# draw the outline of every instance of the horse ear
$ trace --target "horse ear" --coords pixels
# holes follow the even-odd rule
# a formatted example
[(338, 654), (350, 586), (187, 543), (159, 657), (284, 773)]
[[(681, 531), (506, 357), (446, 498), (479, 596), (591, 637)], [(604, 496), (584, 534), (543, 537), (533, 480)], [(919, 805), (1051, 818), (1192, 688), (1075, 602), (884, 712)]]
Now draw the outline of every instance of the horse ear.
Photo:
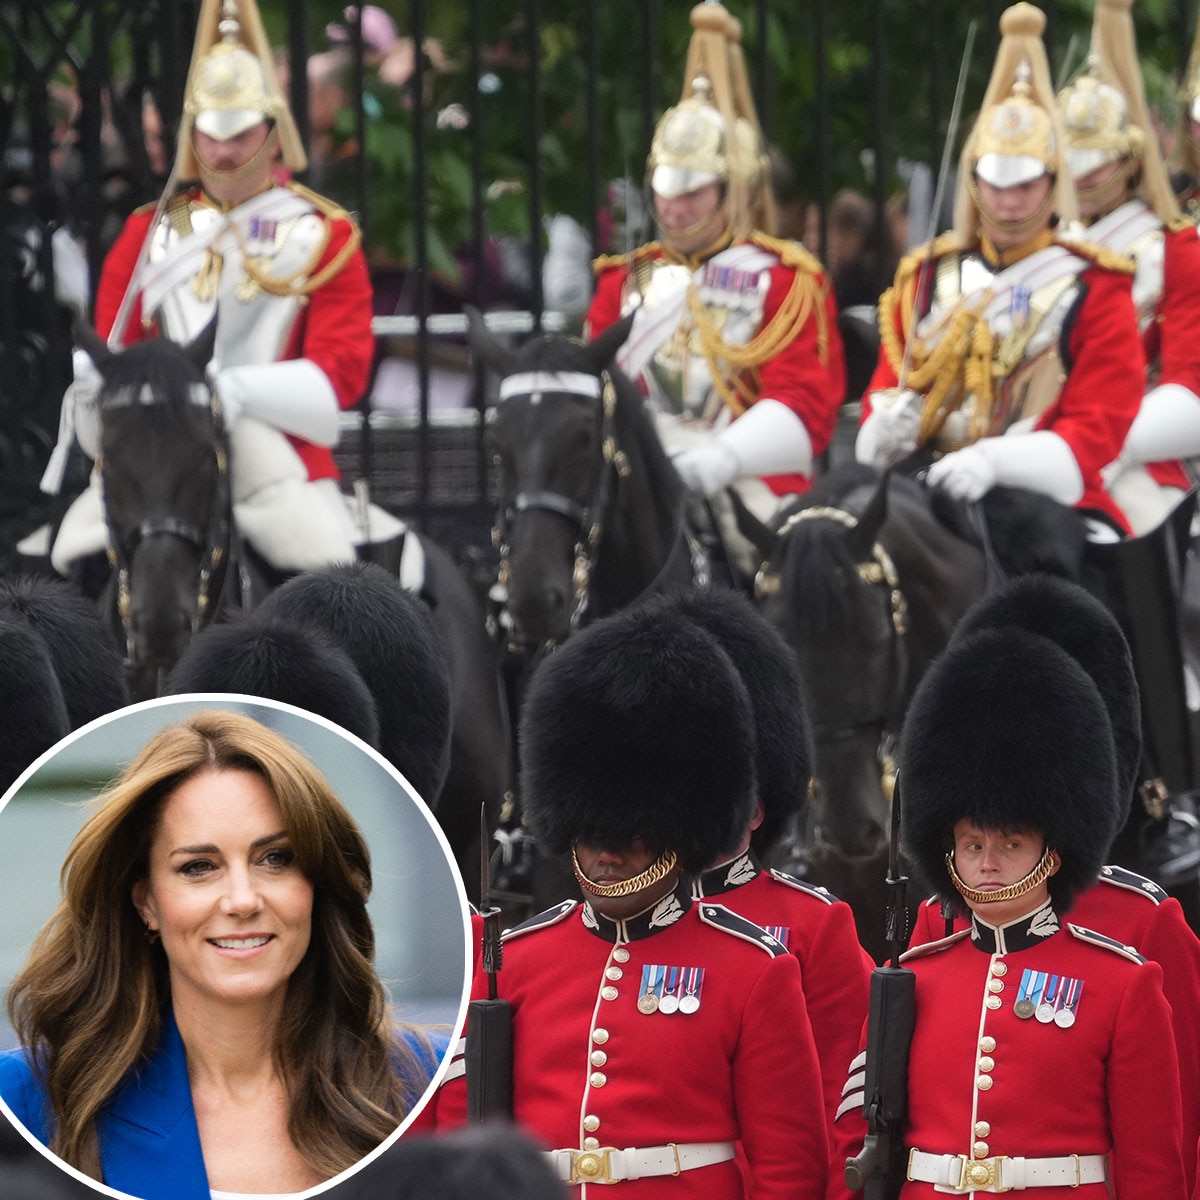
[(187, 354), (195, 364), (200, 372), (204, 373), (213, 356), (217, 331), (217, 317), (215, 313), (213, 317), (207, 324), (185, 348)]
[(502, 378), (512, 374), (517, 370), (517, 357), (514, 352), (500, 342), (487, 326), (482, 313), (474, 305), (466, 304), (464, 310), (468, 323), (467, 336), (469, 345), (485, 366), (489, 368)]
[(607, 329), (585, 347), (585, 356), (592, 368), (594, 373), (598, 375), (612, 363), (617, 352), (627, 339), (637, 311), (636, 307), (623, 318)]
[(87, 353), (99, 371), (113, 356), (113, 351), (90, 323), (80, 315), (76, 315), (72, 322), (73, 336), (76, 344)]
[(855, 548), (860, 559), (869, 556), (888, 515), (888, 488), (890, 477), (890, 471), (885, 471), (882, 475), (879, 483), (850, 535), (849, 541)]
[(739, 531), (755, 548), (764, 561), (769, 561), (779, 539), (778, 534), (751, 512), (736, 490), (731, 488), (726, 491), (734, 512), (736, 526)]

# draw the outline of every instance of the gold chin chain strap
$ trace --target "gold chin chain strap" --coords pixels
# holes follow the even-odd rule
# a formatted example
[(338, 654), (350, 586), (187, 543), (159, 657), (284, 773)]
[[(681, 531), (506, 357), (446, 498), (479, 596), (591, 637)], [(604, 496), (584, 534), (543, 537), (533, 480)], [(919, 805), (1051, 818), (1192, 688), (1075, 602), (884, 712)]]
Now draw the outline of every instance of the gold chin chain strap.
[(946, 865), (954, 886), (967, 901), (972, 903), (985, 904), (1000, 902), (1018, 898), (1032, 890), (1049, 878), (1055, 866), (1054, 852), (1048, 846), (1036, 867), (1022, 879), (1008, 886), (992, 891), (983, 891), (970, 888), (959, 876), (955, 867), (953, 850), (946, 853)]
[(632, 878), (608, 884), (594, 883), (583, 872), (579, 864), (574, 847), (571, 852), (573, 870), (578, 881), (583, 888), (594, 895), (603, 898), (622, 897), (635, 894), (659, 882), (667, 876), (677, 866), (677, 855), (673, 850), (662, 854), (645, 870)]

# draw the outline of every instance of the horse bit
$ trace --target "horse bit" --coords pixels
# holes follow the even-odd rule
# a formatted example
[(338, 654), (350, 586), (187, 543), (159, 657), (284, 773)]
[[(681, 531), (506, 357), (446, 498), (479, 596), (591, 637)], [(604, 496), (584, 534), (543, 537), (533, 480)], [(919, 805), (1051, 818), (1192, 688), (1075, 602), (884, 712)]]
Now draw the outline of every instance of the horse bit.
[[(814, 727), (834, 737), (849, 737), (861, 729), (879, 727), (881, 731), (878, 755), (884, 788), (890, 800), (896, 773), (893, 751), (894, 737), (888, 730), (897, 726), (907, 672), (906, 635), (908, 631), (908, 607), (893, 560), (883, 545), (877, 540), (872, 543), (871, 559), (855, 563), (855, 571), (861, 582), (868, 586), (884, 586), (887, 590), (892, 635), (890, 663), (893, 677), (891, 692), (896, 707), (893, 712), (847, 725)], [(788, 532), (802, 522), (823, 519), (831, 520), (848, 529), (857, 528), (859, 518), (843, 510), (829, 506), (815, 505), (792, 513), (777, 532), (777, 539), (781, 541)], [(760, 599), (777, 595), (782, 587), (779, 575), (764, 561), (755, 578), (755, 596)]]

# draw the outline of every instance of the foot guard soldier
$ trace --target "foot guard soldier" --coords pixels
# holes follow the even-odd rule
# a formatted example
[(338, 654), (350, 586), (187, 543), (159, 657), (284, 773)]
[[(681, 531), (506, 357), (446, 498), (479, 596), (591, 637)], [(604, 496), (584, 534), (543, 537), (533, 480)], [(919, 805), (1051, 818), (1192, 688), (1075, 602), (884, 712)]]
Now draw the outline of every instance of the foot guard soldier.
[[(625, 1199), (704, 1196), (707, 1200), (739, 1200), (745, 1193), (744, 1171), (756, 1200), (817, 1200), (825, 1191), (829, 1152), (818, 1071), (797, 961), (775, 937), (716, 902), (692, 899), (691, 881), (733, 843), (750, 822), (756, 796), (753, 708), (737, 669), (717, 640), (682, 615), (652, 608), (630, 610), (592, 625), (546, 660), (534, 678), (523, 715), (523, 788), (530, 824), (547, 850), (570, 854), (586, 901), (563, 903), (506, 934), (497, 992), (513, 1006), (513, 1117), (545, 1146), (560, 1178), (586, 1199), (597, 1185), (616, 1184)], [(456, 1079), (441, 1088), (439, 1125), (465, 1113), (465, 1087)], [(487, 979), (476, 978), (475, 994), (486, 994)]]
[[(1200, 1141), (1200, 1028), (1193, 1016), (1200, 1011), (1200, 940), (1187, 924), (1181, 905), (1151, 880), (1117, 865), (1104, 865), (1094, 883), (1081, 891), (1071, 912), (1072, 921), (1113, 938), (1159, 964), (1163, 973), (1163, 991), (1171, 1007), (1178, 1056), (1185, 1148)], [(1080, 662), (1094, 679), (1107, 706), (1116, 744), (1120, 796), (1129, 796), (1140, 765), (1139, 697), (1120, 629), (1104, 607), (1067, 583), (1047, 577), (1031, 576), (1014, 581), (977, 606), (956, 630), (956, 637), (966, 637), (982, 627), (1010, 625), (1050, 637)], [(948, 919), (936, 897), (919, 908), (909, 945), (916, 946), (940, 939), (970, 923), (963, 914)], [(1109, 815), (1109, 847), (1126, 819), (1125, 805), (1116, 805)], [(1185, 1149), (1185, 1169), (1190, 1190), (1195, 1181), (1196, 1161)]]
[[(1095, 884), (1129, 768), (1128, 742), (1135, 725), (1114, 698), (1128, 669), (1119, 640), (1101, 648), (1053, 640), (1015, 604), (956, 639), (926, 676), (909, 710), (898, 776), (904, 799), (903, 845), (928, 888), (957, 911), (969, 913), (969, 928), (910, 952), (902, 960), (915, 974), (916, 1019), (909, 1056), (906, 1178), (893, 1182), (903, 1199), (1021, 1190), (1033, 1200), (1071, 1194), (1095, 1200), (1185, 1200), (1177, 1052), (1160, 967), (1121, 941), (1073, 921), (1077, 897)], [(861, 1075), (852, 1073), (836, 1128), (835, 1153), (855, 1154), (863, 1139)]]

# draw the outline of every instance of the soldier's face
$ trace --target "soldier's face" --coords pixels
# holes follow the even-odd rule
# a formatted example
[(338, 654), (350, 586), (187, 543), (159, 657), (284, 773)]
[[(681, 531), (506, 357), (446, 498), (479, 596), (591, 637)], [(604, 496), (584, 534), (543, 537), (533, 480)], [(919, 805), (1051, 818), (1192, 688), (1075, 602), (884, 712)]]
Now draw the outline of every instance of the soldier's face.
[(1053, 215), (1052, 206), (1047, 206), (1042, 220), (1026, 225), (1045, 203), (1053, 186), (1053, 178), (1046, 173), (1035, 179), (1004, 188), (997, 187), (982, 179), (976, 179), (981, 203), (980, 219), (983, 231), (998, 250), (1005, 250), (1024, 244), (1049, 227)]
[[(1021, 881), (1038, 866), (1045, 848), (1045, 839), (1040, 833), (984, 828), (965, 818), (955, 824), (953, 832), (955, 869), (967, 887), (983, 893), (997, 892)], [(978, 903), (968, 899), (967, 904), (990, 924), (1000, 925), (1031, 913), (1049, 898), (1048, 884), (1044, 881), (1032, 889), (1010, 900)]]
[(686, 256), (713, 244), (724, 230), (726, 219), (723, 202), (723, 184), (714, 182), (670, 198), (654, 193), (656, 219), (663, 238), (674, 250)]
[(225, 204), (234, 205), (258, 193), (270, 178), (273, 162), (271, 156), (265, 156), (255, 169), (245, 174), (229, 177), (251, 162), (263, 148), (271, 132), (270, 123), (263, 121), (230, 138), (217, 139), (195, 128), (193, 135), (195, 152), (202, 168), (206, 169), (204, 183), (206, 189), (213, 198)]
[(1127, 178), (1123, 170), (1121, 161), (1112, 161), (1074, 178), (1080, 216), (1085, 222), (1090, 222), (1116, 208), (1126, 197), (1128, 190)]

